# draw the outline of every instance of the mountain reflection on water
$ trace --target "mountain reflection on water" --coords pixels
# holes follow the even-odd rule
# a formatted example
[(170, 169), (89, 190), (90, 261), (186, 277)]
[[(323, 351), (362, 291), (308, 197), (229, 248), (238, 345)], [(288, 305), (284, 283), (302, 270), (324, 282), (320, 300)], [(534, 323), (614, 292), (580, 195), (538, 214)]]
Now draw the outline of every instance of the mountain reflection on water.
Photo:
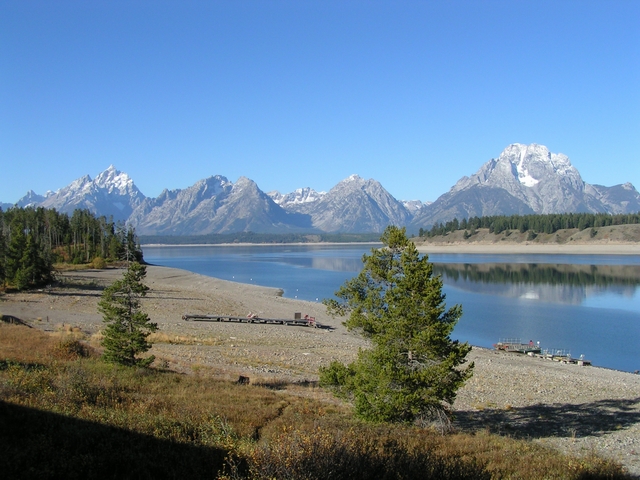
[[(317, 257), (295, 256), (280, 256), (276, 260), (281, 263), (303, 268), (341, 272), (359, 272), (362, 268), (362, 262), (361, 258), (321, 256)], [(263, 261), (268, 259), (262, 258)]]
[(640, 265), (596, 265), (501, 263), (434, 263), (434, 273), (441, 275), (444, 283), (458, 289), (470, 292), (527, 299), (541, 300), (549, 302), (580, 305), (589, 297), (608, 294), (614, 294), (626, 297), (633, 297), (640, 282)]

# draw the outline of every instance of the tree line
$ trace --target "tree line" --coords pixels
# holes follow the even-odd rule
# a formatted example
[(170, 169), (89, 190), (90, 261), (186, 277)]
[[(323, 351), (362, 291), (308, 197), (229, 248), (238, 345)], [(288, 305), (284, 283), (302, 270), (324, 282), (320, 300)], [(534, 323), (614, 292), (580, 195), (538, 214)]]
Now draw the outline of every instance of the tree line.
[(0, 208), (0, 287), (11, 287), (19, 290), (44, 285), (50, 282), (53, 276), (53, 264), (58, 263), (85, 264), (93, 262), (97, 265), (102, 265), (106, 262), (122, 260), (142, 261), (142, 253), (134, 230), (125, 226), (123, 222), (116, 222), (103, 216), (97, 217), (87, 209), (76, 209), (71, 216), (53, 209), (37, 208), (19, 208), (15, 207), (4, 211)]
[(443, 235), (458, 230), (469, 230), (471, 236), (478, 228), (487, 228), (492, 233), (501, 233), (508, 230), (518, 230), (522, 233), (528, 232), (552, 234), (561, 229), (576, 229), (583, 230), (589, 228), (595, 228), (614, 225), (640, 224), (640, 213), (622, 214), (590, 213), (564, 213), (560, 214), (534, 214), (530, 215), (494, 216), (471, 217), (460, 220), (456, 218), (445, 223), (434, 224), (430, 230), (420, 228), (419, 237), (430, 237)]

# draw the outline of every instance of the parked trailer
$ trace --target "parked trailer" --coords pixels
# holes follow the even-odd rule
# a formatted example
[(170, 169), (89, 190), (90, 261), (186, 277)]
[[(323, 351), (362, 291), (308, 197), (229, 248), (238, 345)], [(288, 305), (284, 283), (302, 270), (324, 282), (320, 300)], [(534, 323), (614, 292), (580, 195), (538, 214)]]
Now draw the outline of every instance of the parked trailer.
[(304, 326), (317, 328), (322, 326), (316, 322), (315, 318), (308, 315), (302, 316), (297, 312), (294, 319), (280, 319), (264, 318), (250, 312), (246, 317), (213, 314), (209, 315), (199, 314), (186, 314), (181, 317), (185, 321), (227, 322), (244, 323), (271, 324), (277, 324), (295, 326)]
[(529, 353), (536, 354), (541, 354), (541, 349), (539, 343), (535, 345), (533, 341), (529, 341), (529, 343), (524, 343), (519, 339), (500, 339), (498, 343), (494, 344), (494, 348), (497, 350), (502, 350), (507, 352), (529, 354)]

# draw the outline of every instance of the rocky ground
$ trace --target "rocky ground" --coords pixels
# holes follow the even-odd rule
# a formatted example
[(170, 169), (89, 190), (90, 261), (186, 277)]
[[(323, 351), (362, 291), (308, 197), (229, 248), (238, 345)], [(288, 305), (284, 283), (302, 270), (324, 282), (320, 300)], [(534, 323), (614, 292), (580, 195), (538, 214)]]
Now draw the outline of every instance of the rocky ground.
[[(240, 375), (247, 376), (254, 382), (316, 382), (318, 367), (334, 360), (348, 362), (354, 358), (359, 348), (366, 348), (367, 342), (346, 330), (339, 319), (329, 318), (322, 304), (282, 298), (277, 290), (223, 281), (179, 270), (149, 265), (146, 283), (152, 288), (144, 302), (145, 310), (160, 327), (152, 351), (164, 366), (187, 373), (203, 372), (235, 379)], [(501, 434), (526, 438), (576, 454), (595, 452), (617, 459), (636, 475), (640, 476), (640, 375), (592, 367), (582, 367), (529, 357), (474, 348), (469, 357), (475, 364), (475, 373), (458, 395), (455, 405), (457, 427), (463, 430), (487, 429)], [(62, 274), (58, 283), (49, 289), (35, 292), (7, 294), (0, 298), (0, 314), (15, 316), (39, 328), (50, 331), (78, 330), (97, 343), (102, 325), (97, 305), (102, 288), (121, 276), (122, 270), (109, 269), (100, 271), (87, 270)], [(312, 315), (326, 328), (316, 328), (276, 325), (188, 322), (182, 320), (183, 313), (220, 314), (246, 316), (251, 311), (268, 318), (292, 318), (295, 312)]]

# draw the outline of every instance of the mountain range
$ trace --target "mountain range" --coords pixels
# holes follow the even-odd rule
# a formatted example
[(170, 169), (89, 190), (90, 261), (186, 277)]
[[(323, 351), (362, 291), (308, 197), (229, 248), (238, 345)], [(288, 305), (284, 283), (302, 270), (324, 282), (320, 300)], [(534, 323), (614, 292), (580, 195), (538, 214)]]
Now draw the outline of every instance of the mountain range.
[(640, 211), (640, 193), (629, 183), (609, 187), (585, 183), (566, 155), (553, 153), (541, 145), (511, 144), (496, 158), (488, 161), (473, 175), (461, 178), (451, 189), (432, 203), (396, 200), (378, 181), (353, 175), (340, 182), (328, 192), (318, 192), (307, 186), (286, 194), (275, 191), (264, 192), (249, 178), (241, 177), (234, 183), (219, 174), (199, 181), (185, 189), (165, 190), (156, 198), (145, 197), (128, 175), (111, 166), (92, 180), (87, 174), (60, 190), (39, 195), (31, 190), (17, 202), (17, 206), (42, 206), (71, 214), (77, 208), (85, 208), (97, 214), (128, 222), (141, 235), (191, 235), (245, 231), (264, 233), (295, 232), (380, 232), (389, 224), (404, 226), (411, 232), (456, 218), (460, 219), (474, 216), (572, 212), (633, 213)]

